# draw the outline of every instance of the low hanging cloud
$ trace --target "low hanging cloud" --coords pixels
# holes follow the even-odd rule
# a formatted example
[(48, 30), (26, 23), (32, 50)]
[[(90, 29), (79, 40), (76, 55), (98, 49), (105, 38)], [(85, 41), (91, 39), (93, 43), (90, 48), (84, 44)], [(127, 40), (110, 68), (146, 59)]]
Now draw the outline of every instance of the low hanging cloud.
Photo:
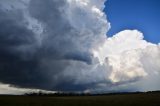
[[(158, 86), (160, 70), (160, 46), (143, 40), (143, 34), (136, 30), (125, 30), (115, 35), (111, 38), (106, 38), (106, 33), (110, 27), (110, 23), (106, 20), (106, 16), (103, 12), (104, 4), (105, 0), (31, 0), (15, 0), (11, 2), (8, 0), (1, 0), (0, 3), (0, 77), (0, 83), (8, 84), (16, 87), (36, 89), (41, 89), (57, 91), (89, 91), (93, 92), (104, 91), (110, 91), (129, 90), (127, 91), (141, 90), (160, 89), (160, 86)], [(151, 83), (154, 87), (150, 87)], [(145, 82), (147, 79), (148, 83)]]

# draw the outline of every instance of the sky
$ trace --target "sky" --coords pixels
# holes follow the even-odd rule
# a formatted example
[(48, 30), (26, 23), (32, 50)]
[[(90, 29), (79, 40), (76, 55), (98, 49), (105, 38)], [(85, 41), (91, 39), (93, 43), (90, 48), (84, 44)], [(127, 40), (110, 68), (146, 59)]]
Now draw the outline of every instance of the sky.
[(142, 31), (144, 35), (144, 39), (150, 42), (155, 43), (159, 43), (160, 41), (160, 31), (159, 33), (160, 26), (159, 28), (160, 23), (159, 18), (160, 20), (160, 1), (158, 0), (109, 0), (105, 3), (106, 7), (104, 11), (108, 14), (107, 15), (108, 19), (111, 24), (112, 28), (109, 30), (108, 35), (109, 36), (111, 36), (115, 34), (121, 30), (126, 29), (137, 29)]
[[(151, 23), (150, 19), (141, 24), (137, 23), (133, 24), (134, 29), (130, 29), (130, 23), (126, 20), (133, 20), (130, 17), (124, 20), (121, 16), (128, 16), (128, 13), (123, 13), (119, 17), (120, 13), (114, 13), (115, 9), (110, 7), (118, 5), (117, 9), (122, 11), (124, 7), (118, 0), (112, 6), (110, 1), (106, 2), (106, 0), (13, 0), (12, 2), (9, 0), (0, 0), (0, 94), (22, 94), (28, 92), (39, 91), (39, 90), (55, 92), (59, 91), (68, 92), (80, 92), (101, 93), (127, 91), (131, 92), (138, 91), (160, 90), (160, 44), (157, 43), (159, 38), (153, 33), (147, 33), (146, 31), (157, 32), (153, 30), (153, 26), (146, 30), (146, 23)], [(130, 5), (129, 7), (130, 2), (125, 1), (126, 7), (129, 12)], [(120, 22), (125, 22), (125, 27), (121, 26)], [(147, 4), (143, 3), (142, 4), (147, 6)], [(158, 20), (153, 20), (158, 23)], [(119, 20), (114, 21), (115, 18)], [(113, 18), (112, 19), (112, 12), (113, 12)], [(141, 4), (138, 1), (137, 4)], [(106, 12), (103, 12), (105, 8)], [(147, 14), (143, 12), (145, 16)]]

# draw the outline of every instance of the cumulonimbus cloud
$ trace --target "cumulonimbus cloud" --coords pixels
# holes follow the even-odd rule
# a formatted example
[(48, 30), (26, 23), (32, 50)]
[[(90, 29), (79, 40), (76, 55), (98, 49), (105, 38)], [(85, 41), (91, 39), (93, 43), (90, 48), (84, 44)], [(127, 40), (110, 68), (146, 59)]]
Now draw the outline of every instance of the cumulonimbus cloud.
[[(130, 89), (129, 84), (133, 83), (134, 87), (140, 90), (144, 90), (144, 85), (146, 89), (150, 89), (148, 85), (154, 82), (154, 84), (158, 83), (159, 79), (158, 77), (160, 69), (160, 49), (159, 45), (153, 44), (143, 40), (143, 34), (136, 30), (125, 30), (117, 34), (111, 38), (106, 38), (106, 33), (110, 27), (110, 23), (106, 20), (106, 16), (103, 12), (104, 4), (105, 0), (31, 0), (15, 0), (11, 2), (8, 0), (1, 0), (0, 3), (0, 56), (0, 82), (24, 88), (34, 88), (50, 90), (75, 91), (86, 91), (84, 90), (95, 91), (101, 90), (106, 91), (111, 91), (118, 87), (120, 89)], [(142, 83), (147, 79), (149, 84), (145, 83), (142, 87)], [(154, 86), (152, 89), (159, 89), (160, 86)]]
[(98, 46), (100, 42), (104, 41), (106, 37), (105, 34), (107, 32), (107, 28), (109, 28), (109, 24), (105, 18), (105, 14), (102, 12), (103, 6), (104, 1), (98, 2), (98, 4), (96, 0), (92, 1), (76, 0), (36, 0), (20, 1), (16, 0), (12, 3), (7, 0), (3, 0), (0, 2), (1, 6), (0, 12), (2, 17), (0, 18), (1, 26), (0, 34), (1, 40), (1, 52), (0, 57), (1, 69), (0, 80), (2, 83), (6, 83), (20, 87), (31, 88), (37, 88), (53, 90), (78, 90), (85, 89), (91, 82), (96, 83), (96, 79), (92, 81), (93, 78), (87, 78), (88, 75), (94, 77), (90, 74), (91, 72), (93, 60), (93, 55), (91, 51), (91, 48)]

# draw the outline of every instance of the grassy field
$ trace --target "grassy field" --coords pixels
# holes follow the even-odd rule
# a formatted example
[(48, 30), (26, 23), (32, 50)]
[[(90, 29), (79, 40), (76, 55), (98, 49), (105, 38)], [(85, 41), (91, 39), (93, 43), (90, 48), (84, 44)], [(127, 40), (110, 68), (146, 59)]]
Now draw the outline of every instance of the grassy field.
[(160, 93), (147, 94), (143, 93), (144, 94), (119, 94), (115, 95), (97, 96), (64, 96), (59, 97), (41, 96), (0, 96), (0, 106), (160, 106)]

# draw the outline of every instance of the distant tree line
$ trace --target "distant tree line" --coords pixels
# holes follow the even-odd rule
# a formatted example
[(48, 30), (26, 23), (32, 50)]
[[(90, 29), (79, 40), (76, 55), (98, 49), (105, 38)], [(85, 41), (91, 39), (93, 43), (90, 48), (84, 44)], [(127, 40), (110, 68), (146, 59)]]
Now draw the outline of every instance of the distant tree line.
[(66, 92), (68, 93), (64, 92), (60, 92), (52, 93), (47, 93), (41, 91), (37, 92), (26, 93), (23, 95), (30, 96), (89, 96), (94, 94), (86, 93), (80, 93)]
[(64, 92), (60, 92), (52, 93), (48, 93), (40, 91), (38, 92), (25, 93), (24, 95), (29, 96), (99, 96), (112, 95), (116, 95), (131, 94), (141, 94), (146, 93), (144, 94), (148, 93), (151, 94), (152, 92), (152, 94), (156, 93), (160, 93), (160, 91), (154, 91), (140, 92), (139, 91), (135, 92), (123, 92), (109, 93), (101, 93), (97, 94), (87, 93), (80, 93), (66, 92), (68, 93)]

